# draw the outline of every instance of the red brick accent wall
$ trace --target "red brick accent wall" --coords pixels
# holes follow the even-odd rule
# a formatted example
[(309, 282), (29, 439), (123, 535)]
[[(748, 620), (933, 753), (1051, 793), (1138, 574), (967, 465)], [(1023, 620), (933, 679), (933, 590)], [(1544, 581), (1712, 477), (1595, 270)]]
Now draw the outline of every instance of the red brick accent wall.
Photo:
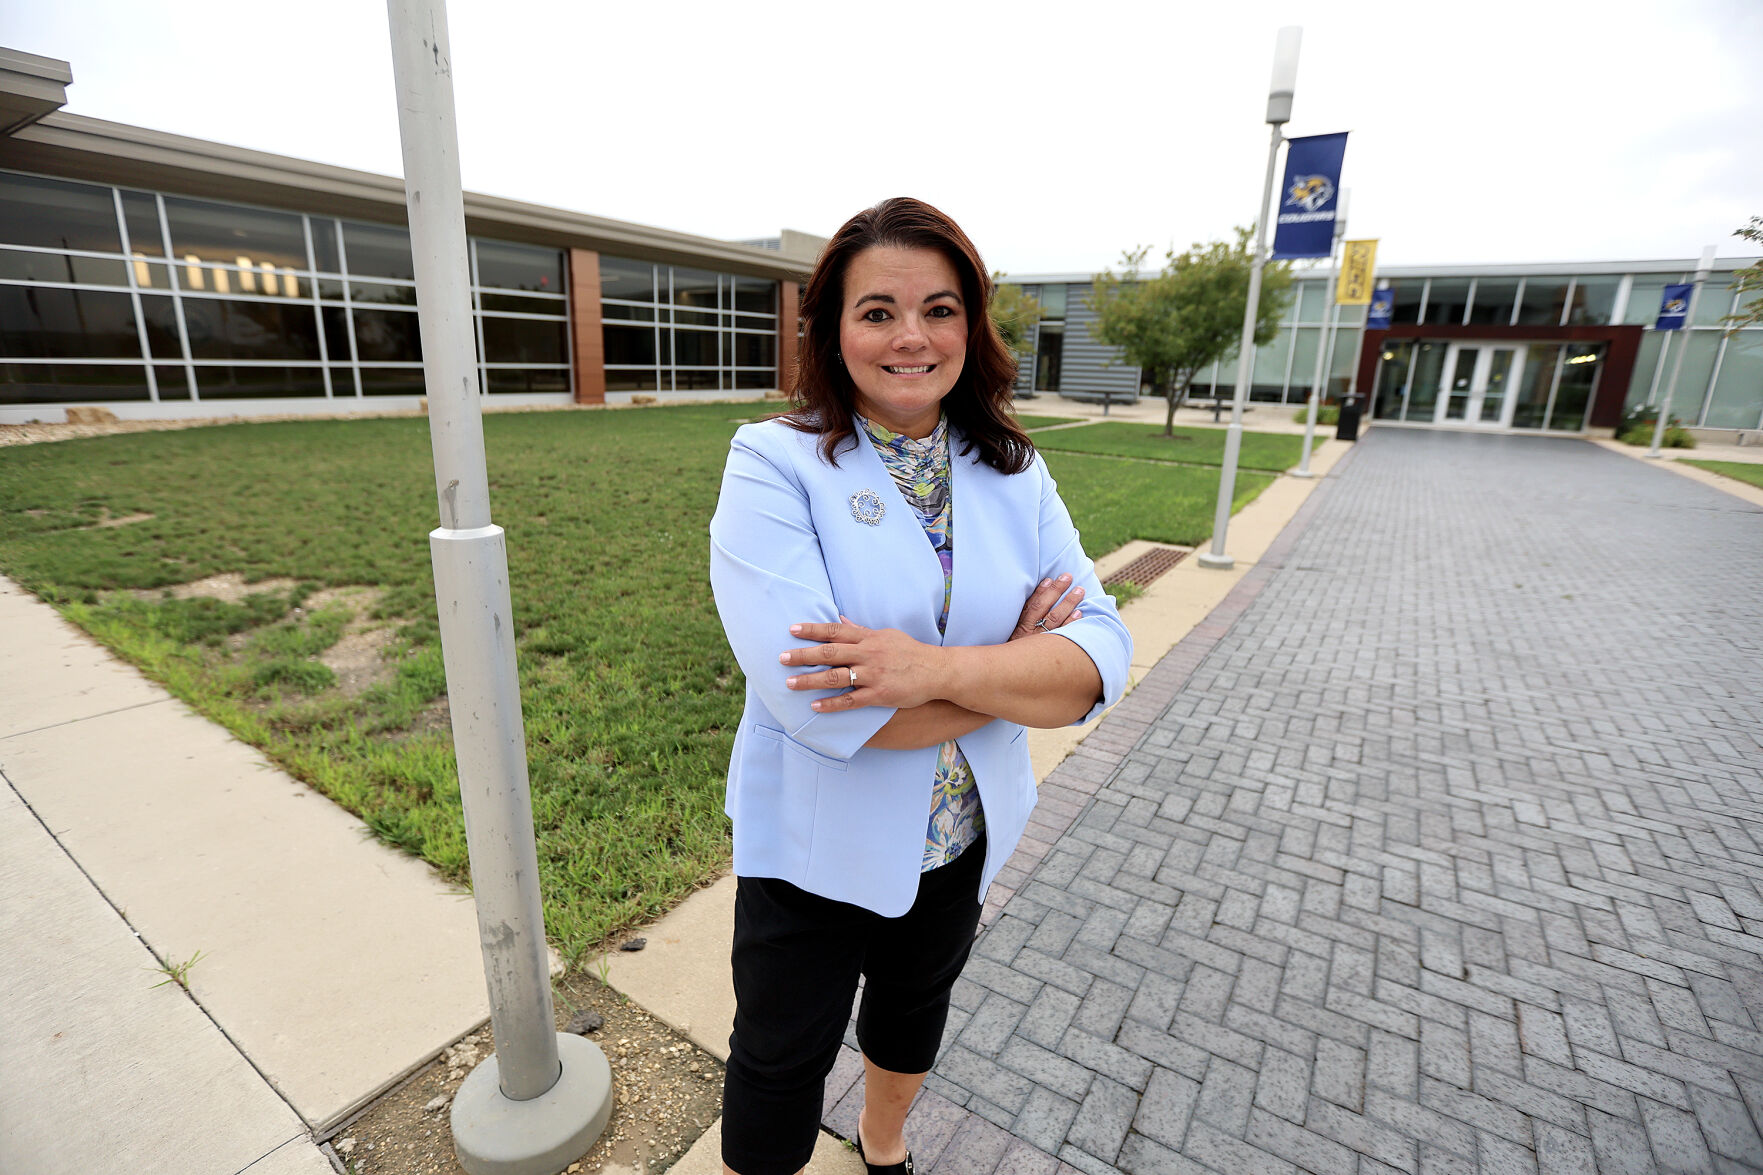
[(791, 385), (798, 355), (798, 283), (790, 281), (779, 281), (778, 343), (777, 347), (778, 363), (778, 387), (786, 391)]
[(603, 404), (605, 400), (604, 348), (601, 315), (601, 289), (598, 252), (572, 247), (568, 252), (569, 280), (569, 309), (573, 342), (572, 366), (574, 381), (574, 401), (579, 404)]

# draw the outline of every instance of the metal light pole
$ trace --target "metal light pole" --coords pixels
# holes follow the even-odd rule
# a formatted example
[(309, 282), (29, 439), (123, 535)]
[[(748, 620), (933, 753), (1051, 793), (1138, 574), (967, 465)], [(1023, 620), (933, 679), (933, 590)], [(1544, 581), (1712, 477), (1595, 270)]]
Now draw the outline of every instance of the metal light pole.
[[(1687, 352), (1688, 335), (1687, 332), (1678, 347), (1664, 399), (1660, 407), (1647, 457), (1656, 458), (1661, 457), (1661, 445), (1669, 416), (1670, 407), (1685, 353)], [(1695, 274), (1689, 305), (1686, 310), (1682, 332), (1689, 331), (1693, 325), (1693, 318), (1701, 290), (1709, 276), (1716, 255), (1716, 247), (1711, 245), (1704, 248)]]
[(1216, 569), (1231, 569), (1235, 559), (1224, 554), (1241, 443), (1242, 417), (1253, 368), (1259, 296), (1265, 262), (1269, 197), (1272, 193), (1278, 150), (1283, 138), (1281, 128), (1290, 119), (1301, 38), (1301, 27), (1290, 26), (1279, 29), (1265, 121), (1272, 127), (1263, 187), (1256, 217), (1257, 235), (1250, 275), (1231, 416), (1227, 431), (1211, 550), (1198, 555), (1200, 565)]
[(555, 1032), (516, 664), (504, 531), (491, 521), (479, 396), (445, 0), (387, 0), (441, 527), (430, 533), (443, 651), (475, 901), (497, 1052), (468, 1075), (452, 1102), (451, 1123), (457, 1157), (470, 1175), (550, 1175), (586, 1153), (604, 1129), (611, 1110), (610, 1068), (599, 1047), (581, 1037)]
[(1335, 275), (1318, 343), (1318, 354), (1309, 397), (1303, 450), (1299, 468), (1293, 472), (1293, 476), (1307, 478), (1314, 476), (1309, 467), (1326, 365), (1331, 355), (1329, 343), (1332, 329), (1336, 324), (1339, 310), (1337, 300), (1340, 277), (1338, 270), (1340, 250), (1346, 229), (1350, 191), (1343, 189), (1340, 193), (1337, 205), (1333, 239), (1331, 246), (1331, 267)]

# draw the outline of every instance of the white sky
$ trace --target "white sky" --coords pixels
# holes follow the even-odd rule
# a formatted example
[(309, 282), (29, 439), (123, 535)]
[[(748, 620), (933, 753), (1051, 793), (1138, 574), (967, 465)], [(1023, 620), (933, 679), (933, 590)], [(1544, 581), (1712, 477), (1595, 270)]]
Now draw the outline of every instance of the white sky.
[[(1351, 130), (1342, 183), (1352, 193), (1349, 236), (1381, 238), (1380, 261), (1401, 264), (1691, 257), (1715, 243), (1723, 257), (1758, 254), (1730, 233), (1763, 209), (1763, 3), (1758, 0), (1484, 0), (1480, 2), (1197, 0), (907, 4), (452, 0), (449, 13), (466, 188), (719, 238), (765, 237), (785, 226), (826, 235), (857, 209), (896, 193), (926, 198), (961, 221), (992, 267), (1016, 274), (1098, 270), (1135, 243), (1188, 245), (1252, 220), (1266, 154), (1265, 97), (1277, 27), (1305, 25), (1291, 135)], [(23, 0), (0, 9), (0, 44), (72, 63), (69, 111), (388, 175), (402, 172), (384, 6), (376, 0)]]

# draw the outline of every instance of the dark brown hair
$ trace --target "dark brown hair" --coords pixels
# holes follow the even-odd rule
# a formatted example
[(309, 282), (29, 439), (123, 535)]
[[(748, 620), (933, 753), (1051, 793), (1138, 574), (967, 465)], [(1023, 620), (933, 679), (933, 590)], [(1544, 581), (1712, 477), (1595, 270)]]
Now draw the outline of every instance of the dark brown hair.
[(855, 215), (838, 230), (824, 249), (803, 292), (801, 306), (802, 342), (790, 389), (795, 405), (783, 418), (792, 428), (821, 434), (821, 453), (828, 462), (836, 465), (836, 449), (854, 434), (855, 385), (838, 359), (845, 276), (852, 259), (869, 248), (933, 249), (948, 258), (959, 276), (969, 327), (962, 373), (941, 404), (950, 426), (966, 439), (963, 455), (977, 446), (982, 462), (1003, 473), (1019, 473), (1031, 464), (1034, 447), (1009, 410), (1018, 366), (1014, 353), (1001, 341), (988, 309), (993, 285), (971, 240), (948, 216), (920, 200), (895, 196)]

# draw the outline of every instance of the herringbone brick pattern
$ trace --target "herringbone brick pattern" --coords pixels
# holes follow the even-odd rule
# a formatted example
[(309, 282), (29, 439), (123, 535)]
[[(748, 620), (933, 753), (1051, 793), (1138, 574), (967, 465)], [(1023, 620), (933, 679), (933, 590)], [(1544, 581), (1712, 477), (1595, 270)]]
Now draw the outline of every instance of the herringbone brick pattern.
[[(1076, 817), (1022, 875), (959, 984), (945, 1051), (914, 1114), (911, 1137), (922, 1171), (1145, 1173), (1741, 1171), (1763, 1168), (1763, 511), (1725, 495), (1576, 441), (1375, 430), (1216, 616), (1173, 652), (1051, 781), (1047, 790)], [(853, 1056), (829, 1085), (828, 1121), (836, 1130), (855, 1110)]]

